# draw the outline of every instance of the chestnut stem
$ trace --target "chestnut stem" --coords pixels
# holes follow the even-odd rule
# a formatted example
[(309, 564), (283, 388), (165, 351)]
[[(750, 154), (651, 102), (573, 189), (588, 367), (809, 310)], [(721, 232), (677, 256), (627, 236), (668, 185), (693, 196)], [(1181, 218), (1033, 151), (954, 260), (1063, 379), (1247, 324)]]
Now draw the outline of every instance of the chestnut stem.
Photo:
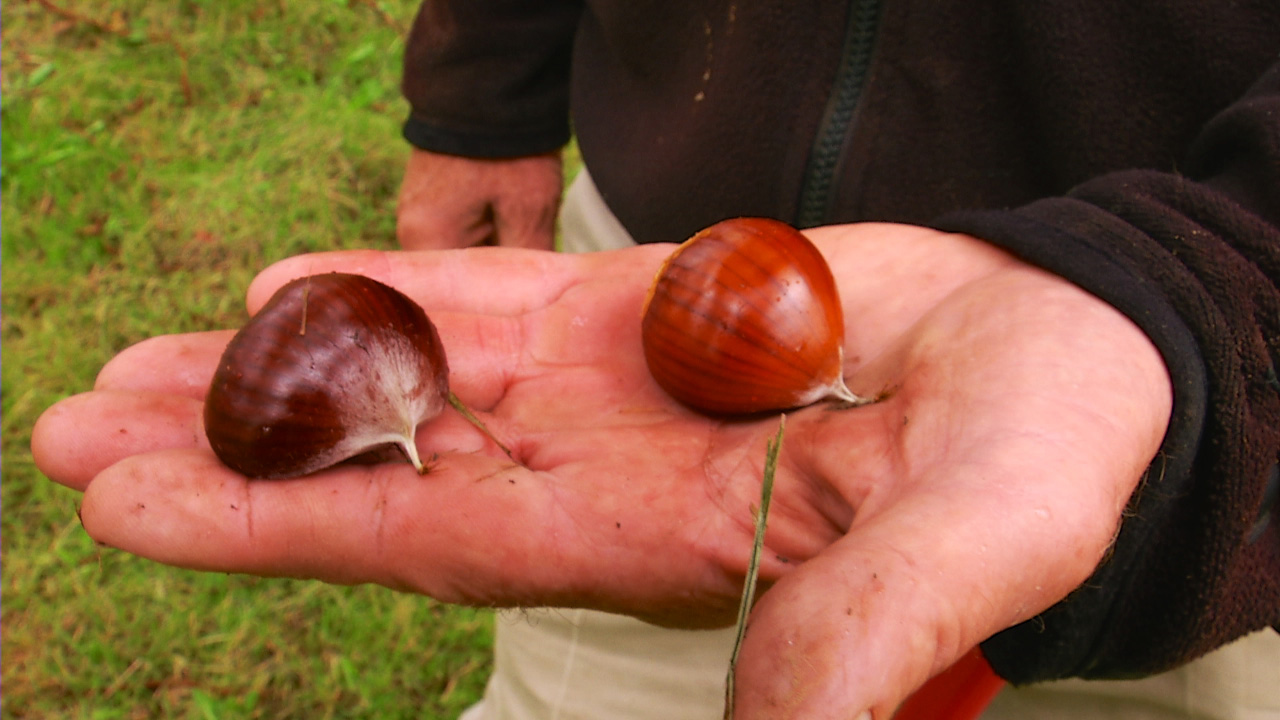
[(771, 502), (774, 480), (784, 434), (786, 415), (779, 416), (779, 427), (773, 439), (767, 444), (760, 503), (757, 511), (754, 538), (738, 614), (736, 636), (730, 659), (726, 680), (724, 720), (732, 720), (734, 709), (734, 676), (742, 643), (745, 636), (747, 619), (754, 602), (768, 513)]
[(831, 389), (827, 398), (835, 403), (837, 408), (842, 409), (858, 407), (876, 402), (881, 398), (860, 396), (852, 392), (841, 377)]
[(461, 401), (451, 389), (447, 394), (447, 399), (450, 405), (494, 443), (510, 458), (514, 459), (512, 452), (506, 445), (496, 438), (493, 434), (478, 417), (473, 414)]

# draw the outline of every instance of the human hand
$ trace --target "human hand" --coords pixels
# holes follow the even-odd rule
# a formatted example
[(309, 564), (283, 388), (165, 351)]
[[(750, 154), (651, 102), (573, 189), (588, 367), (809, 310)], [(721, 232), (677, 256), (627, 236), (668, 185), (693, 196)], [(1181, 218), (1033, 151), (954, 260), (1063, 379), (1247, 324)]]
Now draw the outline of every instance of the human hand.
[[(246, 482), (216, 462), (200, 429), (201, 400), (228, 332), (156, 338), (129, 349), (104, 368), (94, 392), (67, 399), (44, 414), (34, 431), (33, 452), (49, 477), (86, 491), (81, 513), (87, 532), (102, 542), (161, 562), (206, 570), (372, 583), (466, 604), (590, 606), (684, 627), (731, 624), (746, 567), (766, 441), (776, 429), (776, 417), (727, 422), (702, 417), (672, 403), (651, 381), (640, 352), (639, 315), (644, 292), (670, 246), (571, 256), (492, 249), (403, 255), (361, 252), (295, 258), (266, 270), (249, 293), (252, 308), (291, 277), (336, 269), (367, 274), (401, 288), (428, 309), (448, 349), (454, 389), (515, 452), (516, 465), (451, 410), (419, 432), (420, 451), (440, 454), (431, 474), (421, 478), (408, 465), (344, 466), (299, 480)], [(905, 226), (851, 225), (810, 231), (832, 266), (845, 304), (847, 380), (857, 394), (891, 393), (879, 404), (844, 411), (812, 406), (789, 415), (761, 569), (766, 591), (755, 608), (738, 668), (738, 718), (846, 718), (869, 708), (880, 719), (918, 686), (989, 635), (1047, 608), (1084, 580), (1103, 556), (1127, 499), (1162, 438), (1172, 402), (1168, 379), (1158, 354), (1138, 328), (1096, 298), (973, 239)]]
[(553, 247), (556, 215), (562, 190), (562, 170), (560, 152), (510, 159), (477, 159), (446, 155), (413, 149), (407, 164), (400, 192), (397, 219), (397, 232), (402, 248), (409, 250), (461, 248), (484, 244), (549, 250)]

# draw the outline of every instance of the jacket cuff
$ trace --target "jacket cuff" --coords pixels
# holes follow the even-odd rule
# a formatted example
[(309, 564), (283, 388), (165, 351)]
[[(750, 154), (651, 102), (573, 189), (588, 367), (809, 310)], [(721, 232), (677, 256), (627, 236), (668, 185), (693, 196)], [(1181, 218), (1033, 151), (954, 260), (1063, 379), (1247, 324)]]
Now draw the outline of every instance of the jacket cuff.
[(497, 131), (471, 129), (465, 130), (447, 129), (424, 121), (410, 115), (403, 125), (402, 132), (404, 139), (418, 149), (437, 153), (467, 157), (489, 159), (509, 158), (533, 155), (554, 151), (566, 145), (570, 139), (570, 130), (567, 122), (552, 126), (516, 131), (509, 130)]

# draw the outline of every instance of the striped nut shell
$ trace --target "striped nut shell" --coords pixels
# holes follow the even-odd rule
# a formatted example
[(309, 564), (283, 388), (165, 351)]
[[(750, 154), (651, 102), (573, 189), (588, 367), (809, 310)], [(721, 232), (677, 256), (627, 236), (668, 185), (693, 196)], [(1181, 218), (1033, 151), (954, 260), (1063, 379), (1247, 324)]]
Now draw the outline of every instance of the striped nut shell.
[(764, 218), (735, 218), (709, 226), (682, 244), (663, 264), (648, 294), (642, 322), (643, 349), (652, 378), (672, 397), (695, 410), (714, 415), (751, 414), (805, 406), (828, 398), (859, 405), (866, 401), (850, 392), (843, 381), (843, 317), (835, 281), (822, 255), (804, 235), (785, 223)]

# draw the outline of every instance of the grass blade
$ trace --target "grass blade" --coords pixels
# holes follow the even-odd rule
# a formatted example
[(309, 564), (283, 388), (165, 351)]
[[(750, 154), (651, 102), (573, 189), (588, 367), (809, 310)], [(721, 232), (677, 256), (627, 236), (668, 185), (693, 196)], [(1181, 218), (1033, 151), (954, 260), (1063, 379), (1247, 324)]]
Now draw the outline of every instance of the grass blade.
[(514, 458), (510, 449), (494, 435), (480, 419), (450, 390), (447, 396), (447, 402), (474, 426), (478, 429), (510, 458)]
[(778, 431), (774, 438), (767, 444), (760, 503), (757, 511), (753, 545), (738, 614), (736, 636), (730, 659), (726, 680), (724, 719), (731, 720), (734, 712), (735, 673), (741, 647), (745, 635), (747, 618), (753, 605), (756, 591), (760, 561), (776, 469), (785, 430), (785, 415), (780, 415)]

